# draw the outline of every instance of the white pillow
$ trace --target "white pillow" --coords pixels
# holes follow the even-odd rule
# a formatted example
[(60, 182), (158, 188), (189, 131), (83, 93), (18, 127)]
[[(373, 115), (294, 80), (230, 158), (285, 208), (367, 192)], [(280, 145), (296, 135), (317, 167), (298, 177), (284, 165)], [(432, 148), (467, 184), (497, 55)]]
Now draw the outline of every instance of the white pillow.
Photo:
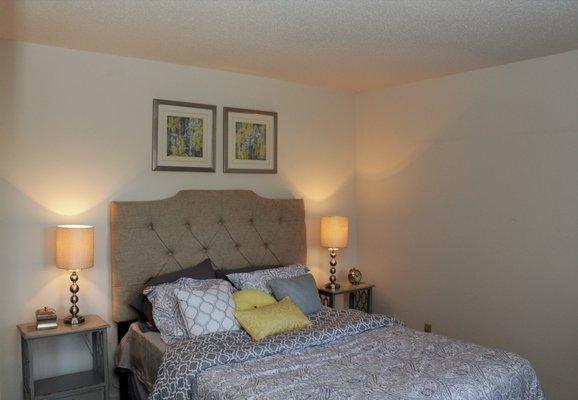
[(182, 316), (179, 310), (178, 301), (174, 294), (174, 289), (190, 290), (207, 288), (224, 281), (220, 279), (214, 279), (200, 280), (189, 278), (181, 278), (176, 281), (145, 288), (143, 292), (151, 302), (153, 307), (152, 312), (154, 321), (160, 333), (163, 340), (168, 343), (174, 340), (188, 338), (187, 330)]
[(175, 288), (174, 293), (178, 301), (180, 311), (184, 320), (189, 337), (215, 332), (234, 330), (238, 330), (239, 326), (233, 315), (235, 308), (234, 300), (231, 292), (233, 288), (227, 281), (222, 281), (210, 287), (201, 289), (186, 290)]
[(241, 290), (250, 288), (260, 290), (269, 294), (273, 294), (267, 282), (273, 279), (291, 278), (309, 273), (307, 266), (300, 264), (295, 264), (288, 266), (255, 271), (247, 273), (236, 273), (228, 274), (227, 277), (237, 289)]

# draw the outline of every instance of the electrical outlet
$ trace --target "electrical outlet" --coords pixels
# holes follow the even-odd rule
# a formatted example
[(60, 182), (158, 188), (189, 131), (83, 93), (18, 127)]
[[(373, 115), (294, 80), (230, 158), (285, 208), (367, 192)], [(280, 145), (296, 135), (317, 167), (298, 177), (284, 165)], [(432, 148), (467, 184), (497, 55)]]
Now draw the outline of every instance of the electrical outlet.
[(425, 323), (424, 326), (424, 332), (431, 333), (432, 331), (432, 325), (429, 323)]

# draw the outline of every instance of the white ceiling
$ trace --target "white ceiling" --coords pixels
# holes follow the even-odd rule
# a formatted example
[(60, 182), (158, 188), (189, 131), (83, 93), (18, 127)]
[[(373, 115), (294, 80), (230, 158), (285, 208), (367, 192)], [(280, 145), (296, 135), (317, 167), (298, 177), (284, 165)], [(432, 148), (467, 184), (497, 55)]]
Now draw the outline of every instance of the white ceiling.
[(239, 72), (343, 90), (358, 91), (388, 85), (393, 85), (578, 49), (578, 1), (546, 0), (428, 0), (379, 1), (375, 0), (245, 0), (182, 1), (176, 0), (21, 1), (0, 0), (0, 37), (5, 38)]

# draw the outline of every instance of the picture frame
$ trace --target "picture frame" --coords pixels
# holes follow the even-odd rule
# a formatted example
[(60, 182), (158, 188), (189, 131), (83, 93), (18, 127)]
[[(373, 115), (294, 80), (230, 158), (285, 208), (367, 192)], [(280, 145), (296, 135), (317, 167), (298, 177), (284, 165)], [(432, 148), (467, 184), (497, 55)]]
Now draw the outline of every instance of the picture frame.
[(217, 107), (213, 105), (154, 99), (153, 104), (152, 166), (153, 171), (177, 171), (216, 172), (216, 117)]
[(254, 173), (277, 174), (277, 112), (264, 111), (227, 107), (223, 107), (223, 160), (225, 173)]

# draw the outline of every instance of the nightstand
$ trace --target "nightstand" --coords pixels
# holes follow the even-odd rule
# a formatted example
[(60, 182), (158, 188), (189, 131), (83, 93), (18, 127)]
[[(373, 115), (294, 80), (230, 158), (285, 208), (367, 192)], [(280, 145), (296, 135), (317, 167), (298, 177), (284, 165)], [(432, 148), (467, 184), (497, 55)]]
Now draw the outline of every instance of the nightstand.
[[(17, 325), (21, 336), (22, 364), (24, 399), (104, 400), (108, 400), (108, 365), (107, 332), (108, 324), (103, 319), (96, 315), (87, 315), (84, 323), (80, 325), (68, 325), (59, 320), (57, 329), (36, 331), (36, 322)], [(33, 355), (31, 349), (33, 343), (67, 335), (83, 335), (91, 337), (91, 351), (93, 359), (93, 366), (91, 370), (53, 377), (44, 379), (34, 380), (33, 367)]]
[(324, 287), (318, 287), (318, 291), (323, 305), (333, 308), (335, 307), (335, 296), (344, 294), (349, 296), (349, 308), (367, 312), (368, 313), (372, 313), (372, 292), (373, 284), (363, 283), (363, 282), (356, 285), (346, 282), (339, 282), (340, 288), (336, 289), (328, 289)]

